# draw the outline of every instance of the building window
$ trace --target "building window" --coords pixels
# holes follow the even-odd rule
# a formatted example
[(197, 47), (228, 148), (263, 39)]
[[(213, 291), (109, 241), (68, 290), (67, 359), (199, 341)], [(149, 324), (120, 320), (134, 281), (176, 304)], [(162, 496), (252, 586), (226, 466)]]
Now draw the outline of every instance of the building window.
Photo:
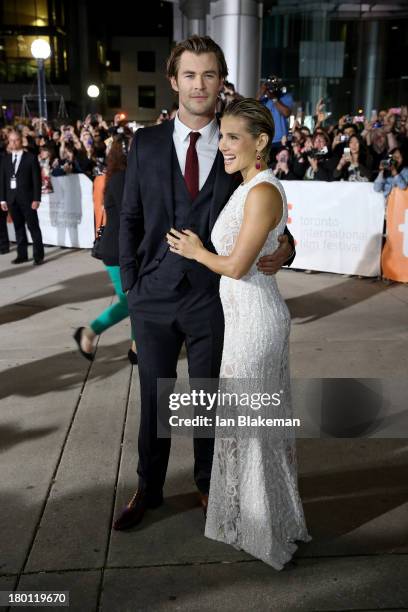
[(66, 68), (63, 63), (62, 52), (65, 42), (65, 34), (60, 28), (62, 22), (61, 11), (64, 3), (59, 0), (0, 0), (0, 82), (17, 83), (25, 83), (34, 81), (37, 74), (37, 64), (31, 54), (31, 43), (39, 37), (48, 41), (51, 47), (52, 53), (51, 58), (45, 62), (45, 67), (47, 80), (57, 83), (63, 81), (66, 77)]
[(141, 108), (156, 108), (156, 95), (155, 86), (139, 86), (138, 90), (139, 106)]
[[(0, 58), (1, 62), (0, 71), (0, 82), (30, 82), (35, 79), (37, 72), (37, 65), (36, 61), (31, 54), (31, 44), (38, 36), (21, 35), (11, 36), (7, 35), (0, 38)], [(45, 66), (45, 70), (47, 79), (51, 78), (51, 61), (46, 59)], [(51, 42), (50, 37), (46, 36), (40, 36), (50, 44)]]
[(117, 108), (121, 107), (121, 86), (117, 85), (108, 85), (106, 89), (107, 93), (107, 103), (110, 108)]
[(40, 27), (49, 26), (49, 21), (47, 0), (3, 0), (1, 4), (3, 9), (0, 9), (1, 18), (0, 20), (2, 24), (7, 25), (32, 26)]
[(137, 55), (138, 71), (143, 72), (155, 72), (156, 68), (155, 67), (155, 51), (138, 51)]
[(120, 52), (118, 51), (110, 50), (107, 55), (107, 66), (110, 71), (115, 72), (120, 72), (121, 68), (121, 59)]

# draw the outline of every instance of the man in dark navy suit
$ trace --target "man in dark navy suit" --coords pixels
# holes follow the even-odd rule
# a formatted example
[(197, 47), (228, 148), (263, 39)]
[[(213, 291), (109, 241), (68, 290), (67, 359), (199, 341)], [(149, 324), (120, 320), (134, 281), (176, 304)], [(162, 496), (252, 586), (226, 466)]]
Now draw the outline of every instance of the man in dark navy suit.
[(3, 214), (9, 211), (11, 215), (15, 229), (17, 246), (17, 257), (11, 263), (18, 264), (28, 261), (28, 244), (25, 225), (29, 228), (33, 243), (33, 256), (35, 265), (43, 264), (44, 250), (41, 231), (39, 225), (37, 210), (40, 204), (41, 196), (41, 173), (38, 159), (32, 153), (24, 151), (22, 144), (22, 136), (17, 132), (10, 132), (8, 139), (8, 145), (9, 153), (4, 156), (0, 176), (0, 201)]
[(0, 255), (9, 253), (10, 247), (9, 243), (9, 239), (7, 225), (7, 211), (3, 211), (0, 206)]
[[(205, 246), (211, 249), (211, 230), (221, 210), (243, 178), (225, 173), (223, 157), (218, 150), (219, 128), (215, 115), (216, 101), (228, 72), (222, 50), (210, 38), (194, 36), (175, 47), (168, 61), (167, 72), (173, 88), (179, 95), (179, 111), (174, 120), (136, 131), (129, 155), (120, 227), (120, 265), (123, 291), (128, 292), (128, 301), (138, 352), (141, 393), (141, 415), (139, 437), (138, 490), (114, 523), (114, 529), (121, 530), (140, 523), (146, 510), (159, 506), (163, 500), (163, 491), (170, 450), (170, 438), (157, 438), (157, 379), (174, 379), (181, 347), (185, 342), (190, 378), (217, 380), (221, 363), (224, 332), (224, 318), (219, 293), (219, 276), (195, 261), (183, 258), (169, 251), (165, 237), (170, 228), (189, 228), (199, 235)], [(208, 498), (214, 440), (194, 438), (194, 477), (205, 514)], [(279, 250), (258, 262), (259, 272), (274, 273), (285, 263), (290, 263), (294, 256), (293, 240), (290, 236), (282, 236)]]

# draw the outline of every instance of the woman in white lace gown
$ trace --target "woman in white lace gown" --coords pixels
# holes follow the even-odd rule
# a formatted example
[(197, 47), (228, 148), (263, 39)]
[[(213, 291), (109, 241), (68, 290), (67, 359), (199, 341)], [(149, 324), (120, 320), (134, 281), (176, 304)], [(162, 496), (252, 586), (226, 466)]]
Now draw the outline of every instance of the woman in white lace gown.
[[(287, 220), (287, 205), (284, 189), (266, 164), (274, 129), (270, 112), (253, 99), (235, 101), (228, 107), (221, 121), (220, 149), (224, 156), (225, 170), (230, 173), (241, 171), (244, 181), (233, 194), (219, 216), (212, 231), (212, 241), (218, 255), (205, 250), (198, 236), (186, 229), (182, 234), (172, 229), (168, 236), (171, 250), (186, 257), (195, 259), (221, 275), (220, 293), (225, 319), (224, 345), (220, 377), (226, 379), (249, 379), (245, 392), (282, 392), (278, 417), (291, 418), (288, 348), (290, 317), (287, 307), (280, 293), (274, 276), (266, 276), (258, 272), (255, 263), (260, 256), (273, 252), (278, 246), (278, 236), (283, 233)], [(295, 540), (310, 541), (298, 491), (295, 440), (291, 432), (274, 437), (266, 427), (259, 427), (252, 436), (237, 426), (227, 437), (216, 437), (205, 533), (207, 537), (230, 544), (279, 569), (291, 558), (297, 547)]]

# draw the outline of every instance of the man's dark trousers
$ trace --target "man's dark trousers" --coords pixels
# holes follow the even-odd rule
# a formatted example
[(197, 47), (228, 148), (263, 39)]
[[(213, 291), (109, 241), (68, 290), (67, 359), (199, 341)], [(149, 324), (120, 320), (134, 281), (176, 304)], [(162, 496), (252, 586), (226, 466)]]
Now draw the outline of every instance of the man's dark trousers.
[(19, 258), (27, 259), (28, 255), (28, 245), (27, 236), (25, 228), (26, 223), (30, 232), (33, 243), (33, 256), (36, 261), (44, 259), (44, 250), (41, 231), (39, 224), (37, 211), (32, 209), (31, 202), (14, 200), (9, 206), (10, 213), (12, 218), (15, 230), (17, 246), (17, 253)]
[[(212, 292), (192, 288), (187, 278), (183, 279), (178, 287), (167, 291), (155, 284), (155, 279), (151, 276), (141, 277), (128, 296), (128, 300), (138, 353), (141, 394), (141, 417), (138, 442), (139, 458), (138, 468), (139, 486), (151, 496), (160, 495), (165, 481), (171, 443), (171, 438), (157, 438), (157, 379), (175, 379), (177, 375), (177, 362), (184, 341), (187, 352), (189, 378), (217, 379), (221, 362), (224, 332), (224, 319), (222, 307), (217, 289)], [(214, 440), (210, 438), (194, 438), (194, 479), (199, 490), (203, 493), (208, 493), (211, 473)]]
[(9, 248), (9, 239), (7, 225), (7, 217), (8, 213), (0, 208), (0, 251), (7, 251)]

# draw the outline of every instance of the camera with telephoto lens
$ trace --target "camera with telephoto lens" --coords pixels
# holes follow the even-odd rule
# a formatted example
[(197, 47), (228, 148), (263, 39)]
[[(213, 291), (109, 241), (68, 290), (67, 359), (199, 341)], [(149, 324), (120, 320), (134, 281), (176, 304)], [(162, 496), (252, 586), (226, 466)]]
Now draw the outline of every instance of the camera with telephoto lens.
[(283, 81), (275, 75), (271, 75), (261, 81), (266, 87), (269, 94), (275, 98), (280, 99), (286, 94), (287, 88), (283, 85)]
[(328, 150), (327, 146), (326, 146), (321, 149), (313, 148), (309, 151), (307, 152), (307, 156), (313, 159), (318, 159), (323, 157), (328, 154)]
[(380, 169), (384, 171), (388, 172), (390, 171), (392, 167), (397, 168), (398, 165), (396, 161), (392, 156), (388, 156), (387, 158), (382, 160), (380, 163)]

